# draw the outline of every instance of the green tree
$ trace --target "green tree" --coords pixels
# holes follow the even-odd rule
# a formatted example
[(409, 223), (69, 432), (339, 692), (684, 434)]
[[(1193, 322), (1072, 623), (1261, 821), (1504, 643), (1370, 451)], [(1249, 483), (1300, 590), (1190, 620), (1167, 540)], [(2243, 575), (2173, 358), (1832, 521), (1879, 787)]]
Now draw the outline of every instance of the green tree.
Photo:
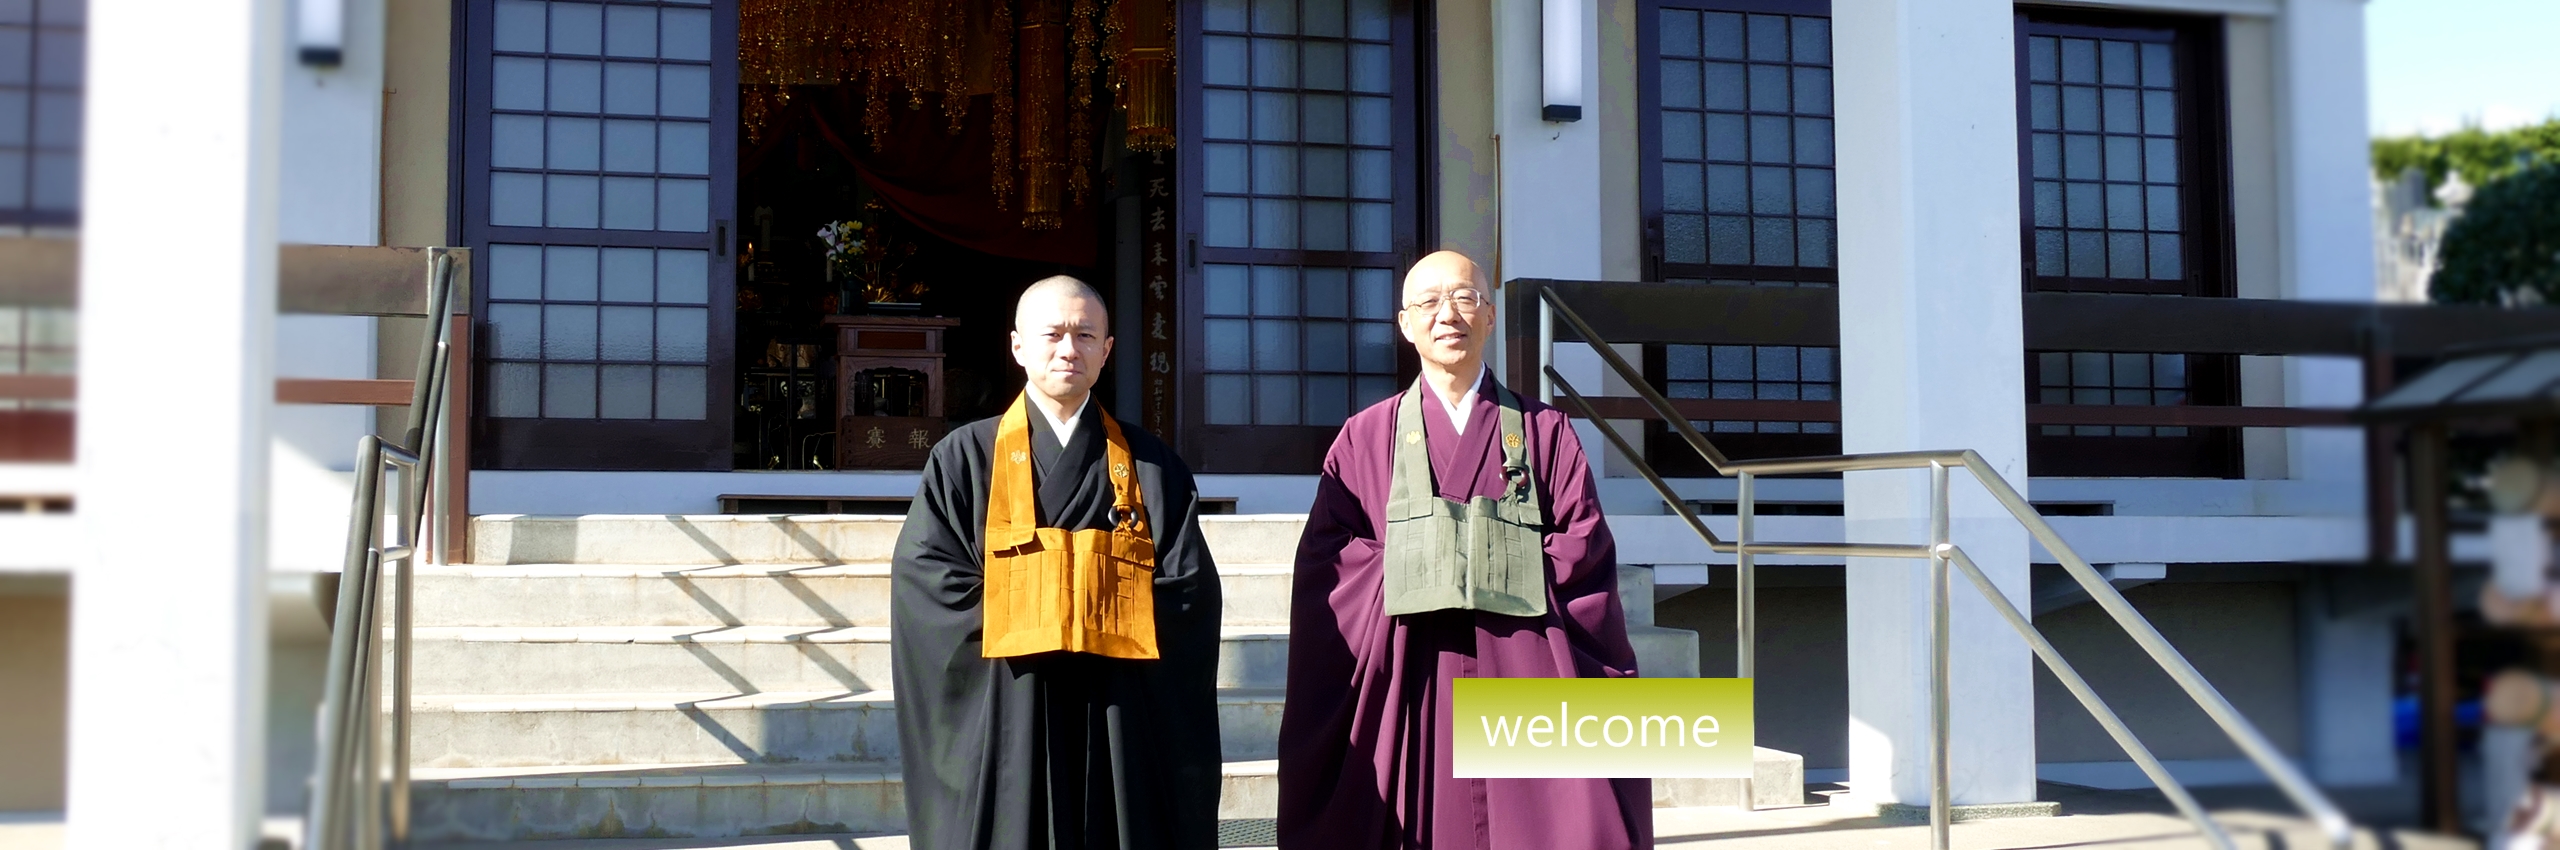
[(2484, 186), (2535, 161), (2560, 162), (2560, 117), (2543, 123), (2492, 133), (2473, 126), (2437, 138), (2418, 136), (2378, 138), (2371, 143), (2372, 162), (2376, 177), (2386, 181), (2397, 179), (2403, 171), (2414, 166), (2425, 174), (2428, 187), (2442, 184), (2448, 174), (2458, 173), (2472, 186)]
[(2481, 184), (2471, 200), (2447, 229), (2439, 254), (2441, 265), (2429, 284), (2432, 299), (2441, 303), (2560, 304), (2560, 155), (2538, 160)]

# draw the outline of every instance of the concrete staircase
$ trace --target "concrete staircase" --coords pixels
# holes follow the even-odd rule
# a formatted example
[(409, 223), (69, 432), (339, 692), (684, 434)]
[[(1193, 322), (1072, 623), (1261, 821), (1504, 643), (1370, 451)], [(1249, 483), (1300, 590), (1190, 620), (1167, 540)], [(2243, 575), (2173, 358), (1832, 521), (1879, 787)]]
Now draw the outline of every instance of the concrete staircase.
[[(901, 518), (858, 516), (488, 516), (474, 519), (472, 564), (420, 569), (415, 656), (415, 836), (422, 841), (896, 833), (904, 830), (895, 703), (890, 692), (888, 563)], [(1273, 818), (1276, 807), (1276, 743), (1286, 666), (1290, 565), (1302, 517), (1205, 517), (1202, 526), (1225, 583), (1218, 700), (1225, 773), (1220, 818), (1239, 821)], [(1653, 627), (1650, 571), (1628, 567), (1620, 578), (1644, 670), (1696, 675), (1695, 633)], [(1755, 790), (1767, 802), (1800, 803), (1801, 759), (1764, 749)], [(1658, 805), (1735, 805), (1743, 798), (1742, 782), (1657, 781)]]

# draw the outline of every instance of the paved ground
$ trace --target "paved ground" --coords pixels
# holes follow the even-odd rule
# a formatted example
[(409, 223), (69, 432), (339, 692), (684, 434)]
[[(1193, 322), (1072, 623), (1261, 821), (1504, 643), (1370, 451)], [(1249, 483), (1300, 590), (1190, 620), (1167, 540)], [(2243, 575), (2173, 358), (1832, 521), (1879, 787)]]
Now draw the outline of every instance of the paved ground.
[[(2038, 798), (2061, 804), (2062, 816), (1960, 823), (1951, 828), (1952, 846), (1961, 850), (2041, 850), (2054, 847), (2093, 850), (2145, 850), (2209, 846), (2156, 792), (2097, 790), (2043, 782)], [(1801, 808), (1745, 812), (1728, 809), (1670, 809), (1656, 812), (1657, 845), (1664, 848), (1713, 848), (1739, 850), (1846, 850), (1850, 848), (1927, 848), (1928, 827), (1889, 825), (1860, 807), (1815, 805)], [(2241, 847), (2292, 850), (2326, 847), (2320, 835), (2271, 789), (2198, 789), (2197, 795)], [(2340, 799), (2360, 826), (2356, 847), (2378, 850), (2476, 850), (2476, 842), (2408, 831), (2392, 826), (2412, 821), (2398, 793), (2375, 793)]]
[[(1961, 823), (1951, 829), (1954, 847), (1964, 850), (2144, 850), (2207, 846), (2155, 791), (2105, 791), (2048, 783), (2040, 785), (2039, 798), (2062, 804), (2060, 817)], [(1926, 848), (1927, 827), (1888, 825), (1857, 806), (1809, 805), (1805, 807), (1747, 812), (1729, 809), (1656, 809), (1657, 844), (1661, 847), (1729, 850), (1848, 850)], [(2317, 833), (2269, 788), (2198, 789), (2199, 797), (2244, 849), (2305, 850), (2324, 846)], [(676, 840), (599, 840), (463, 845), (420, 850), (700, 850), (747, 847), (756, 850), (908, 850), (904, 837), (861, 838), (845, 836), (694, 841)], [(2407, 789), (2383, 788), (2340, 793), (2338, 801), (2360, 825), (2356, 848), (2375, 850), (2477, 850), (2475, 841), (2411, 832), (2402, 826), (2414, 820)], [(0, 850), (55, 850), (61, 846), (59, 817), (0, 815)], [(290, 825), (270, 824), (270, 833), (290, 834)]]

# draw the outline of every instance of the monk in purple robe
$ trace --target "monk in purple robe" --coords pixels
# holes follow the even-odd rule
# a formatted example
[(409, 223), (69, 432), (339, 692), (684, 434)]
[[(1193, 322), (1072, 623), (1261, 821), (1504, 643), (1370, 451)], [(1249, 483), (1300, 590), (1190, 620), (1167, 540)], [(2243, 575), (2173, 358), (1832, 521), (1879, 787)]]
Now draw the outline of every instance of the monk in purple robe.
[[(1627, 677), (1638, 674), (1617, 592), (1615, 550), (1582, 449), (1565, 413), (1531, 399), (1512, 400), (1484, 367), (1486, 339), (1496, 319), (1491, 287), (1479, 267), (1461, 254), (1443, 251), (1420, 260), (1405, 279), (1398, 325), (1421, 357), (1419, 385), (1352, 416), (1328, 453), (1296, 558), (1286, 705), (1279, 739), (1279, 846), (1285, 850), (1368, 850), (1372, 848), (1512, 848), (1547, 850), (1649, 848), (1653, 842), (1650, 779), (1460, 779), (1452, 771), (1451, 682), (1459, 678)], [(1390, 502), (1417, 503), (1396, 488), (1398, 446), (1416, 435), (1398, 425), (1414, 412), (1400, 403), (1419, 394), (1420, 434), (1435, 497), (1461, 503), (1513, 493), (1533, 514), (1518, 560), (1545, 562), (1543, 579), (1529, 566), (1526, 603), (1510, 597), (1512, 614), (1466, 607), (1389, 615), (1410, 592), (1385, 579)], [(1525, 460), (1529, 493), (1512, 490)]]

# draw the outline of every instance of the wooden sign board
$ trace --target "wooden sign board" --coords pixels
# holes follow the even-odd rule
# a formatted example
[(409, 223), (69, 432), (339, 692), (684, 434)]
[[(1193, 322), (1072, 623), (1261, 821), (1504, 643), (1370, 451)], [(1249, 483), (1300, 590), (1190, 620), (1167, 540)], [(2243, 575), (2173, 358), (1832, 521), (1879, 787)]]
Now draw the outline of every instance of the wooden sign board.
[(837, 434), (838, 467), (842, 469), (882, 469), (915, 470), (922, 468), (931, 449), (947, 431), (945, 421), (935, 417), (842, 416)]

